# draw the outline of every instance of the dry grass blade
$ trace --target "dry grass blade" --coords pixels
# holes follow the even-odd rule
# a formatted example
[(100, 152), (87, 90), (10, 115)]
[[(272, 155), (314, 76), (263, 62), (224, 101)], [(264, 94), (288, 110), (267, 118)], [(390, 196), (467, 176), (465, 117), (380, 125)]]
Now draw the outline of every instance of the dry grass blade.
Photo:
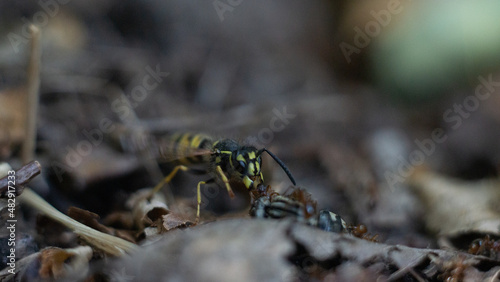
[(69, 228), (84, 239), (88, 243), (94, 247), (108, 254), (115, 256), (120, 256), (127, 252), (131, 252), (137, 249), (137, 245), (124, 240), (101, 232), (84, 225), (58, 211), (34, 192), (27, 188), (19, 198), (22, 202), (36, 209), (45, 215)]

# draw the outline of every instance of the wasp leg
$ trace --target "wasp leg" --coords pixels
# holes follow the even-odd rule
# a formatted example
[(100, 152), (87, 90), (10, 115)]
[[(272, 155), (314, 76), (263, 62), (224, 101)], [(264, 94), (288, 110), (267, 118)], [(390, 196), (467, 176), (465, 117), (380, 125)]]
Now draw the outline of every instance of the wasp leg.
[(202, 200), (201, 197), (201, 185), (207, 184), (215, 182), (215, 178), (214, 180), (213, 178), (205, 181), (200, 181), (197, 186), (197, 212), (196, 223), (200, 222), (199, 221), (200, 215), (200, 208)]
[(219, 166), (217, 166), (216, 169), (220, 176), (226, 187), (230, 197), (232, 198), (236, 197), (235, 196), (232, 190), (228, 179), (222, 170), (223, 169)]
[(163, 180), (154, 187), (150, 195), (152, 196), (153, 195), (159, 191), (164, 185), (169, 183), (177, 173), (180, 170), (185, 171), (189, 170), (189, 168), (183, 165), (178, 165), (173, 169), (171, 173), (166, 176)]
[(200, 181), (197, 186), (197, 210), (196, 223), (200, 222), (199, 221), (200, 215), (201, 197), (201, 185), (207, 183), (204, 181)]

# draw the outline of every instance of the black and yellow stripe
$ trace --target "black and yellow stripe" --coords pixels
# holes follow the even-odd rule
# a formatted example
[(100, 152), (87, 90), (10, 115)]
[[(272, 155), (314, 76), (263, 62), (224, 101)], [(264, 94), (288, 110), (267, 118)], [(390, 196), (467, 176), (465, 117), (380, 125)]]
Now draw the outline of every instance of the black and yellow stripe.
[(169, 155), (177, 157), (176, 161), (180, 164), (186, 165), (197, 164), (210, 161), (210, 152), (203, 153), (202, 150), (210, 150), (212, 146), (213, 141), (209, 136), (201, 134), (184, 133), (182, 134), (174, 134), (170, 139), (172, 143), (170, 150)]
[(187, 165), (206, 163), (210, 161), (211, 150), (213, 141), (209, 136), (201, 134), (185, 133), (180, 134), (176, 134), (158, 139), (158, 145), (159, 157), (165, 161), (171, 161), (178, 164)]

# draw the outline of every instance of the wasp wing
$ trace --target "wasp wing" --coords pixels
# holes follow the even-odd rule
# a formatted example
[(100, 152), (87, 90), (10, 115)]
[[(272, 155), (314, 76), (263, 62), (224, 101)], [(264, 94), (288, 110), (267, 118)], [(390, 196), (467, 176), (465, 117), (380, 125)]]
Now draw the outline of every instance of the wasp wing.
[(160, 137), (150, 134), (137, 134), (131, 131), (123, 130), (116, 139), (117, 142), (123, 151), (138, 154), (146, 155), (150, 158), (155, 159), (161, 162), (173, 162), (178, 161), (185, 164), (193, 164), (200, 163), (207, 160), (206, 156), (212, 155), (212, 139), (206, 135), (201, 134), (185, 133), (169, 135), (165, 135)]
[(212, 150), (210, 149), (211, 143), (211, 139), (202, 135), (185, 134), (183, 135), (175, 135), (157, 139), (157, 145), (158, 159), (162, 162), (172, 162), (177, 161), (186, 164), (194, 164), (201, 163), (207, 160), (206, 157), (212, 154)]

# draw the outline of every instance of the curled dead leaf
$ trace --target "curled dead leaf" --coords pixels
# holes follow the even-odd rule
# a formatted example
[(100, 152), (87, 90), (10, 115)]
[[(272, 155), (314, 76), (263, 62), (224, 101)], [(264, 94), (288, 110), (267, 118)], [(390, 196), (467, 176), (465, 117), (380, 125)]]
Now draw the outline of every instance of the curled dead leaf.
[(156, 193), (151, 196), (152, 189), (141, 189), (132, 195), (127, 202), (127, 207), (132, 211), (132, 215), (136, 226), (140, 229), (142, 229), (152, 224), (162, 217), (170, 212), (167, 205), (164, 197), (160, 193)]
[(139, 237), (146, 237), (146, 238), (166, 232), (176, 228), (182, 228), (194, 225), (194, 223), (180, 214), (174, 213), (168, 209), (165, 198), (159, 193), (157, 193), (151, 196), (152, 189), (142, 189), (133, 194), (128, 201), (127, 205), (132, 211), (132, 215), (134, 219), (135, 225), (141, 232), (143, 236)]
[(41, 251), (39, 259), (40, 263), (39, 276), (44, 279), (59, 279), (72, 277), (76, 279), (85, 277), (88, 271), (88, 263), (91, 258), (93, 253), (92, 248), (85, 246), (81, 246), (73, 249), (63, 249), (52, 247), (47, 248)]

